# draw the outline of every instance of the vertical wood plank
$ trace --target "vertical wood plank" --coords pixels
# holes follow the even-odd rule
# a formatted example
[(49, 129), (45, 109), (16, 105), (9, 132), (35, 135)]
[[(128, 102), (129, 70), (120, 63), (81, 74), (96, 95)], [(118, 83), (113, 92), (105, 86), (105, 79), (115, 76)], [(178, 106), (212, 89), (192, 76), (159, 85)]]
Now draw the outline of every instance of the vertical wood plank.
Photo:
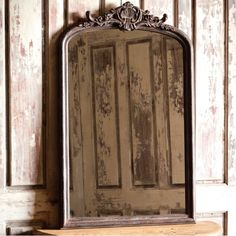
[[(48, 22), (46, 26), (47, 27), (46, 31), (47, 35), (46, 44), (46, 52), (47, 58), (46, 65), (46, 80), (45, 84), (46, 94), (45, 98), (46, 108), (45, 110), (46, 114), (47, 129), (46, 130), (46, 140), (47, 160), (46, 164), (47, 172), (47, 180), (59, 179), (59, 168), (58, 159), (60, 151), (60, 140), (59, 142), (60, 134), (60, 126), (58, 116), (60, 110), (58, 100), (60, 96), (59, 89), (59, 80), (60, 76), (58, 72), (58, 37), (62, 32), (65, 21), (64, 16), (64, 5), (63, 1), (59, 0), (49, 0), (46, 7), (47, 12), (47, 16)], [(57, 191), (58, 185), (58, 181), (47, 181), (47, 186), (50, 191)], [(55, 223), (57, 220), (55, 216)]]
[(38, 0), (30, 1), (25, 0), (21, 1), (11, 0), (9, 3), (9, 32), (10, 48), (9, 57), (10, 61), (9, 76), (9, 111), (10, 121), (9, 134), (10, 140), (11, 170), (11, 185), (39, 185), (44, 183), (43, 176), (43, 154), (42, 129), (42, 82), (43, 78), (42, 73), (42, 41), (43, 37), (42, 32), (42, 1)]
[(171, 39), (167, 39), (166, 42), (167, 66), (167, 86), (168, 90), (166, 95), (168, 98), (168, 109), (169, 131), (170, 152), (171, 166), (171, 174), (172, 184), (182, 184), (185, 182), (184, 167), (185, 169), (184, 137), (184, 112), (183, 83), (183, 50), (181, 45), (175, 40)]
[(116, 50), (117, 74), (118, 82), (117, 80), (118, 94), (119, 113), (120, 141), (120, 147), (121, 165), (122, 187), (125, 191), (129, 189), (131, 185), (132, 175), (130, 170), (131, 162), (130, 127), (129, 111), (128, 94), (128, 78), (127, 63), (126, 42), (118, 40), (116, 42)]
[(236, 95), (235, 91), (236, 85), (236, 0), (229, 0), (229, 12), (228, 19), (229, 23), (228, 34), (228, 128), (228, 139), (229, 143), (228, 144), (228, 159), (229, 157), (228, 164), (228, 180), (230, 184), (236, 184), (236, 113)]
[(191, 40), (192, 36), (192, 0), (178, 0), (178, 27), (182, 30), (188, 35)]
[(0, 0), (0, 188), (1, 190), (4, 186), (5, 178), (5, 162), (6, 154), (5, 149), (6, 151), (5, 144), (5, 138), (6, 132), (5, 134), (6, 129), (5, 110), (5, 98), (6, 94), (5, 85), (5, 67), (4, 69), (5, 63), (4, 64), (5, 58), (5, 50), (4, 46), (5, 36), (5, 28), (4, 23), (5, 25), (4, 14), (4, 1)]
[(197, 127), (196, 140), (197, 172), (197, 180), (220, 182), (223, 182), (224, 176), (224, 94), (224, 45), (223, 0), (213, 0), (209, 1), (197, 0), (197, 17), (196, 58), (196, 113)]
[(70, 132), (71, 138), (70, 145), (71, 151), (70, 162), (70, 194), (71, 214), (77, 216), (84, 216), (85, 212), (84, 199), (84, 175), (83, 177), (84, 169), (84, 165), (83, 165), (85, 157), (84, 156), (83, 134), (82, 133), (83, 129), (81, 117), (82, 106), (81, 105), (81, 83), (85, 81), (86, 73), (86, 62), (85, 51), (87, 54), (86, 47), (86, 40), (83, 39), (87, 37), (80, 37), (79, 36), (71, 40), (68, 47), (69, 53), (70, 54), (68, 64), (69, 72), (68, 70), (68, 75), (71, 79), (69, 83), (69, 102)]
[(98, 0), (89, 1), (87, 0), (68, 0), (68, 4), (67, 9), (65, 9), (67, 12), (68, 19), (68, 23), (71, 24), (77, 22), (79, 18), (85, 18), (85, 15), (86, 11), (90, 11), (93, 14), (98, 14), (100, 5), (100, 1)]
[(163, 17), (162, 16), (165, 12), (168, 16), (168, 19), (166, 23), (172, 25), (173, 25), (174, 21), (174, 1), (172, 0), (144, 0), (144, 9), (148, 9), (151, 13), (152, 14), (159, 17)]
[(158, 183), (159, 187), (162, 188), (169, 186), (170, 166), (169, 156), (168, 133), (168, 125), (166, 112), (167, 108), (166, 104), (166, 97), (164, 94), (165, 86), (164, 86), (166, 79), (166, 69), (165, 63), (166, 59), (165, 52), (166, 52), (165, 45), (163, 38), (159, 35), (152, 37), (153, 66), (154, 90), (155, 103), (156, 121), (156, 132), (157, 142), (156, 146), (157, 148), (157, 152), (156, 157), (158, 161), (157, 165), (158, 171), (157, 169)]
[(87, 34), (83, 36), (83, 40), (84, 44), (79, 50), (80, 55), (83, 55), (83, 57), (79, 58), (79, 63), (81, 66), (79, 69), (79, 78), (78, 76), (80, 87), (80, 96), (81, 118), (82, 134), (83, 162), (84, 180), (86, 180), (83, 185), (84, 191), (84, 210), (85, 216), (97, 215), (96, 209), (97, 205), (95, 201), (93, 202), (96, 204), (91, 204), (91, 199), (95, 199), (96, 187), (96, 171), (95, 158), (94, 135), (94, 128), (93, 117), (94, 115), (92, 93), (93, 95), (92, 86), (92, 77), (91, 72), (92, 68), (91, 61), (91, 53), (89, 49), (89, 38), (91, 38), (91, 41), (94, 42), (94, 38), (90, 37)]
[(151, 44), (150, 40), (145, 42), (133, 43), (127, 44), (128, 58), (128, 62), (130, 90), (130, 95), (131, 129), (132, 145), (133, 171), (133, 179), (135, 185), (149, 185), (155, 184), (155, 158), (154, 160), (155, 153), (154, 148), (153, 119), (152, 96), (152, 68), (150, 68), (150, 51)]
[(120, 167), (119, 162), (120, 158), (119, 147), (119, 132), (117, 104), (117, 100), (116, 96), (117, 92), (115, 69), (116, 64), (115, 61), (115, 48), (113, 44), (112, 46), (101, 46), (92, 48), (92, 58), (93, 92), (94, 115), (95, 129), (95, 139), (97, 170), (97, 183), (98, 187), (115, 186), (120, 186)]

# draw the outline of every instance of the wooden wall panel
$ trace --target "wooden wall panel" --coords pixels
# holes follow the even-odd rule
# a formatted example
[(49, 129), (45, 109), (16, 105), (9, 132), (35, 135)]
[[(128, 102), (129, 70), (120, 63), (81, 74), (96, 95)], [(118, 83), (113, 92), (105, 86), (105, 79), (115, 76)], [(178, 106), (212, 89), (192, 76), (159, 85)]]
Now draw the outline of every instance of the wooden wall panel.
[(223, 0), (212, 0), (210, 1), (198, 0), (196, 8), (197, 19), (196, 24), (197, 31), (196, 38), (196, 91), (196, 116), (197, 124), (196, 131), (197, 180), (223, 182), (224, 176), (224, 25)]
[(189, 37), (191, 40), (192, 36), (192, 0), (178, 0), (178, 17), (177, 15), (178, 21), (178, 28), (179, 28), (185, 32)]
[(144, 0), (144, 7), (145, 11), (147, 8), (151, 13), (152, 14), (157, 16), (160, 17), (165, 13), (168, 15), (168, 19), (166, 23), (172, 25), (173, 25), (174, 21), (174, 1), (172, 0)]
[(4, 7), (4, 1), (0, 0), (0, 188), (1, 190), (4, 186), (5, 178), (5, 160), (6, 154), (5, 150), (6, 150), (5, 145), (6, 141), (5, 136), (6, 125), (5, 114), (5, 74), (4, 75), (5, 67), (4, 69), (5, 62), (4, 64), (5, 58), (4, 44), (5, 38), (5, 32)]
[(9, 58), (10, 62), (9, 73), (9, 126), (9, 153), (10, 158), (9, 163), (11, 171), (10, 172), (10, 186), (21, 185), (40, 185), (44, 183), (43, 176), (43, 154), (42, 123), (42, 102), (43, 74), (42, 63), (43, 51), (42, 47), (43, 43), (42, 26), (42, 1), (38, 0), (30, 1), (25, 0), (21, 1), (11, 0), (8, 7), (9, 13)]
[(236, 84), (236, 1), (234, 0), (229, 0), (229, 4), (228, 7), (229, 11), (228, 18), (229, 23), (228, 40), (229, 45), (228, 46), (228, 93), (229, 91), (228, 98), (228, 128), (229, 132), (228, 137), (228, 159), (229, 157), (228, 164), (229, 164), (228, 177), (230, 184), (236, 184), (236, 117), (235, 113), (236, 109), (236, 96), (235, 92)]

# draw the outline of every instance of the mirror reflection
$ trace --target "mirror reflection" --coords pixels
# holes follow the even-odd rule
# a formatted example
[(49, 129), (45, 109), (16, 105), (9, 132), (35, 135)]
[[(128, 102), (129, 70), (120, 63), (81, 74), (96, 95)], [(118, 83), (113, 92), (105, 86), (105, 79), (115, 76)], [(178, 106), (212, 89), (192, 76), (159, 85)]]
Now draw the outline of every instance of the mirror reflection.
[(70, 41), (68, 47), (69, 115), (70, 147), (70, 213), (72, 217), (115, 216), (160, 215), (185, 213), (185, 181), (184, 124), (183, 69), (183, 48), (177, 40), (163, 34), (139, 30), (129, 32), (116, 29), (97, 30), (84, 33), (77, 33)]

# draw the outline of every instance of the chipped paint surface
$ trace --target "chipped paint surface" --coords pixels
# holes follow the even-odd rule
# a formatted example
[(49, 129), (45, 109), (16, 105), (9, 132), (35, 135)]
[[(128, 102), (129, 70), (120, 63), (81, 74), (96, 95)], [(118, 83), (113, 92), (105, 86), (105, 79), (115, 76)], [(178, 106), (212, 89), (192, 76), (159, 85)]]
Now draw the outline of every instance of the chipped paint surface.
[(205, 180), (223, 182), (224, 170), (224, 98), (224, 48), (218, 45), (224, 45), (223, 20), (223, 0), (213, 0), (211, 1), (197, 1), (197, 29), (198, 31), (197, 35), (196, 68), (196, 117), (197, 123), (196, 132), (196, 154), (197, 158), (196, 162), (197, 166), (197, 180)]
[(148, 9), (151, 13), (151, 14), (161, 17), (165, 12), (168, 16), (167, 24), (169, 24), (173, 25), (174, 19), (173, 15), (174, 9), (174, 1), (172, 0), (145, 0), (144, 3), (144, 9)]
[(185, 32), (189, 37), (191, 40), (192, 36), (192, 0), (178, 0), (179, 7), (178, 9), (179, 13), (178, 24), (178, 28), (179, 28)]
[[(42, 171), (42, 157), (43, 153), (42, 136), (42, 49), (42, 33), (41, 28), (42, 24), (41, 5), (41, 1), (37, 0), (29, 3), (28, 1), (10, 1), (10, 7), (9, 5), (10, 15), (10, 59), (11, 63), (10, 70), (10, 121), (11, 127), (10, 131), (11, 147), (11, 185), (43, 184)], [(25, 11), (28, 11), (28, 17), (23, 16)], [(32, 31), (27, 30), (32, 27)]]

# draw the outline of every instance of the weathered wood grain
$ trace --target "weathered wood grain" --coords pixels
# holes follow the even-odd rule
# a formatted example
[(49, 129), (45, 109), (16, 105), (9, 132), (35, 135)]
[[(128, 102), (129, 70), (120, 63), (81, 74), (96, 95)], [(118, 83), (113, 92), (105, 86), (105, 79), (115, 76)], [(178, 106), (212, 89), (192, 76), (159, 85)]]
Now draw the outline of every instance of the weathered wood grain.
[(191, 40), (192, 36), (192, 0), (178, 0), (178, 28), (179, 28), (185, 32), (189, 37)]
[(197, 168), (197, 180), (217, 182), (223, 182), (224, 176), (224, 35), (223, 14), (223, 0), (217, 0), (207, 1), (199, 0), (197, 3), (197, 19), (196, 52), (196, 118), (197, 122), (196, 133), (196, 154), (197, 158), (196, 162)]
[(44, 151), (42, 135), (42, 104), (43, 96), (42, 92), (43, 84), (43, 78), (42, 59), (43, 51), (42, 47), (43, 43), (42, 26), (42, 1), (37, 0), (31, 1), (17, 1), (13, 0), (9, 2), (9, 51), (10, 68), (9, 66), (9, 120), (9, 129), (10, 149), (8, 153), (11, 171), (10, 174), (10, 186), (21, 185), (40, 185), (44, 183), (43, 174), (43, 153)]
[(236, 0), (230, 0), (229, 2), (228, 9), (229, 13), (228, 18), (229, 23), (228, 40), (228, 164), (228, 180), (230, 184), (236, 184), (236, 114), (235, 116), (236, 108), (236, 96), (235, 92), (236, 84)]
[(4, 188), (5, 182), (5, 171), (6, 151), (6, 145), (5, 147), (6, 141), (6, 121), (5, 116), (6, 118), (5, 103), (6, 90), (5, 87), (5, 69), (4, 67), (5, 63), (5, 59), (4, 55), (5, 55), (4, 45), (5, 33), (4, 6), (4, 1), (0, 0), (0, 189)]
[(151, 13), (152, 14), (156, 16), (161, 17), (165, 12), (168, 16), (168, 19), (166, 23), (169, 24), (173, 25), (174, 19), (174, 1), (172, 0), (144, 0), (144, 9), (148, 9)]

